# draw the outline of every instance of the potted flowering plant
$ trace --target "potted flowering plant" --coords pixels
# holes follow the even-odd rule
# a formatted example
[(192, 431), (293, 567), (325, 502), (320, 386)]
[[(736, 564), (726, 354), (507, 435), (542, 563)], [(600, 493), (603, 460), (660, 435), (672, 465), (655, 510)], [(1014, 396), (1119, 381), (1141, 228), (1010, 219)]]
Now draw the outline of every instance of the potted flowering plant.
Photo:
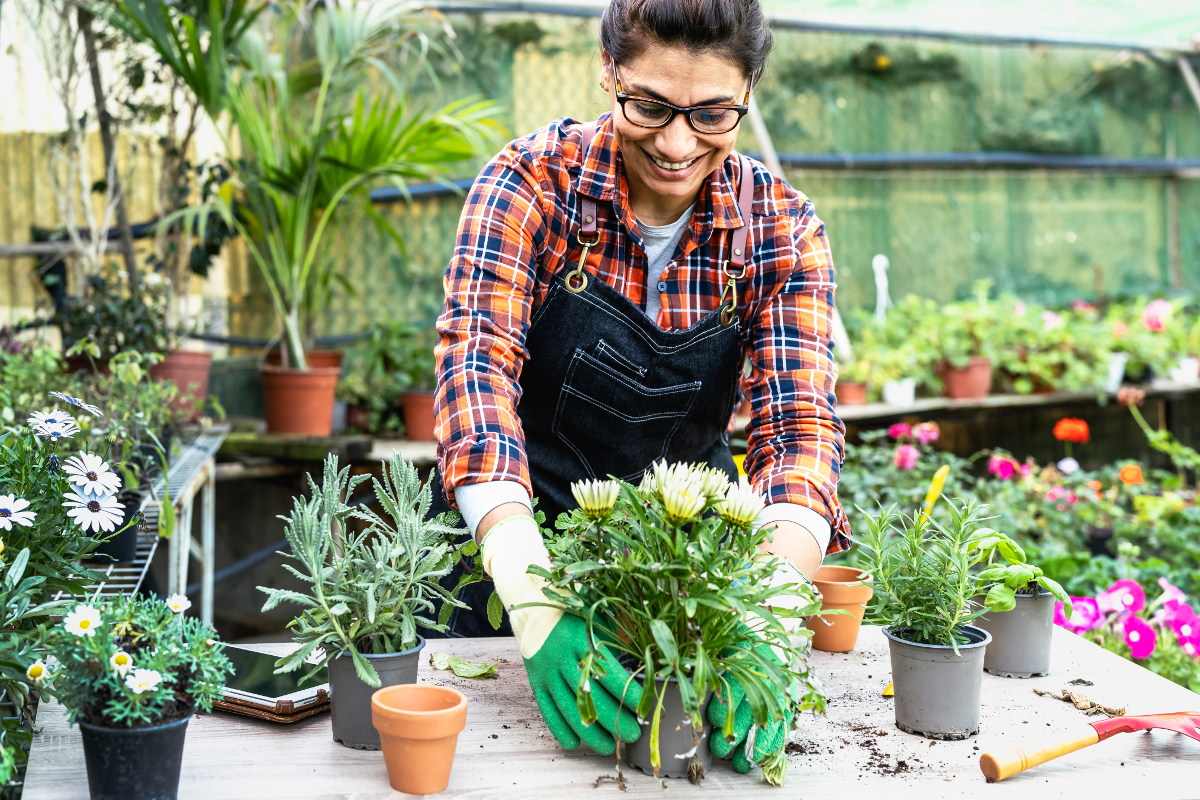
[[(1025, 551), (1018, 543), (1002, 533), (992, 533), (973, 542), (971, 550), (984, 559), (985, 567), (977, 576), (978, 580), (988, 582), (986, 597), (988, 612), (977, 619), (977, 626), (991, 634), (992, 640), (985, 653), (984, 669), (990, 673), (1007, 677), (1025, 678), (1049, 674), (1055, 598), (1065, 609), (1065, 616), (1069, 619), (1073, 611), (1070, 599), (1058, 583), (1045, 575), (1039, 566), (1027, 563)], [(998, 552), (1007, 564), (992, 564)]]
[(174, 596), (165, 601), (135, 597), (114, 599), (102, 607), (83, 602), (73, 607), (48, 637), (46, 661), (39, 663), (40, 690), (65, 705), (70, 723), (80, 725), (92, 799), (157, 800), (176, 797), (186, 727), (195, 711), (208, 712), (220, 696), (231, 667), (212, 627), (182, 613), (191, 605), (183, 596)]
[[(329, 668), (333, 738), (349, 748), (380, 750), (380, 737), (372, 722), (371, 694), (380, 687), (416, 683), (419, 654), (426, 642), (417, 632), (417, 625), (445, 632), (445, 620), (430, 617), (439, 604), (447, 617), (452, 608), (464, 606), (438, 583), (451, 571), (455, 557), (456, 515), (443, 514), (426, 521), (432, 498), (429, 482), (422, 484), (414, 466), (395, 453), (379, 479), (372, 478), (375, 495), (387, 518), (366, 507), (349, 506), (350, 495), (368, 476), (350, 476), (349, 466), (339, 471), (336, 455), (327, 458), (320, 487), (309, 477), (310, 498), (295, 498), (293, 512), (286, 520), (286, 535), (291, 547), (284, 555), (299, 563), (288, 571), (311, 586), (311, 593), (258, 586), (268, 597), (262, 609), (267, 612), (286, 600), (304, 609), (290, 624), (300, 648), (276, 662), (278, 673), (309, 667), (305, 680), (325, 665)], [(350, 531), (352, 519), (365, 523), (360, 533)], [(473, 556), (476, 547), (472, 541), (460, 552)]]
[[(808, 631), (800, 629), (802, 618), (819, 612), (819, 602), (801, 576), (783, 560), (760, 552), (771, 531), (753, 524), (765, 501), (745, 484), (731, 484), (725, 473), (716, 468), (659, 462), (637, 488), (620, 480), (576, 483), (571, 490), (581, 506), (558, 520), (559, 533), (549, 544), (551, 568), (530, 567), (530, 572), (547, 579), (547, 603), (585, 620), (591, 652), (581, 661), (576, 700), (585, 722), (598, 718), (589, 683), (603, 674), (601, 643), (629, 670), (626, 687), (641, 685), (636, 711), (643, 731), (625, 751), (628, 762), (656, 776), (702, 779), (712, 754), (734, 757), (734, 768), (746, 773), (755, 761), (763, 766), (763, 779), (780, 786), (787, 770), (782, 742), (797, 711), (825, 709), (824, 692), (807, 668)], [(752, 755), (739, 745), (734, 753), (736, 716), (759, 727)]]
[(941, 309), (938, 336), (942, 359), (937, 368), (938, 376), (943, 383), (945, 396), (952, 399), (973, 399), (985, 397), (989, 394), (992, 380), (992, 368), (996, 354), (995, 344), (989, 332), (995, 324), (995, 316), (987, 298), (986, 281), (976, 286), (976, 301), (947, 305)]

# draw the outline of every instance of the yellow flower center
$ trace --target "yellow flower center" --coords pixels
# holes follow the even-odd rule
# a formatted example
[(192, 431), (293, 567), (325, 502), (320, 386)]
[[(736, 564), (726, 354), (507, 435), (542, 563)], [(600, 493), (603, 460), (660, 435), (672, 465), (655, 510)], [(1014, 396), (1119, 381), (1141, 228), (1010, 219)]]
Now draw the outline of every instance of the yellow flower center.
[(29, 672), (29, 676), (35, 679), (40, 678), (44, 671), (44, 668), (40, 665), (34, 665), (30, 668)]
[(79, 625), (80, 629), (86, 629), (90, 627), (90, 620), (80, 620)]

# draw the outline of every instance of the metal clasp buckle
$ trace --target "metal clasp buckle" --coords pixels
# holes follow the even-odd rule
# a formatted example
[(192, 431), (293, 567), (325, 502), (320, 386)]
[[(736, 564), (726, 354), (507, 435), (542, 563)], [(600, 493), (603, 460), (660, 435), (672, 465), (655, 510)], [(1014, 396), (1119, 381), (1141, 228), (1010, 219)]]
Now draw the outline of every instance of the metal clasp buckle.
[[(729, 269), (729, 263), (727, 259), (721, 267), (721, 272), (728, 280), (721, 292), (720, 305), (724, 306), (721, 310), (720, 322), (723, 327), (731, 327), (736, 320), (737, 304), (737, 281), (745, 278), (747, 267), (744, 263), (739, 274), (734, 275)], [(728, 306), (726, 304), (728, 297)]]
[[(583, 248), (576, 268), (566, 275), (564, 280), (567, 290), (572, 293), (580, 293), (585, 290), (588, 282), (588, 276), (584, 268), (585, 263), (592, 247), (599, 243), (599, 232), (591, 242), (583, 241), (581, 229), (576, 235), (577, 241)], [(573, 285), (573, 280), (578, 281), (578, 286)]]

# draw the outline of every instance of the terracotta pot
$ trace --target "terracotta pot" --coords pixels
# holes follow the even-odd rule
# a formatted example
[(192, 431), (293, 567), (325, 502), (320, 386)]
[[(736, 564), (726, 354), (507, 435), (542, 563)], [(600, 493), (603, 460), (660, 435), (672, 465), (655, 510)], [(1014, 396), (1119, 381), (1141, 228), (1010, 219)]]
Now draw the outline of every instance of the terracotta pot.
[(850, 652), (855, 646), (865, 611), (865, 606), (873, 595), (872, 576), (860, 578), (862, 574), (857, 568), (838, 566), (820, 566), (812, 583), (822, 595), (822, 610), (843, 610), (849, 613), (808, 618), (806, 626), (815, 633), (812, 640), (814, 649), (829, 652)]
[(467, 712), (467, 700), (461, 693), (451, 688), (426, 684), (409, 684), (382, 688), (374, 693), (371, 700), (373, 723), (379, 733), (390, 784), (396, 791), (412, 794), (431, 794), (447, 789), (459, 733), (464, 729)]
[(206, 398), (212, 357), (210, 352), (174, 350), (162, 361), (150, 368), (149, 373), (151, 378), (157, 381), (174, 381), (179, 393), (171, 403), (172, 409), (184, 411), (193, 410), (188, 421), (194, 421), (200, 416), (196, 404)]
[[(342, 368), (343, 352), (339, 350), (313, 350), (305, 353), (309, 368)], [(267, 365), (278, 366), (283, 362), (280, 349), (274, 349), (267, 354)]]
[(835, 387), (836, 398), (839, 405), (861, 405), (866, 403), (867, 397), (867, 383), (842, 382), (838, 381)]
[(261, 370), (268, 433), (290, 433), (317, 436), (329, 436), (332, 428), (332, 413), (336, 386), (340, 373), (338, 368), (316, 368), (305, 370), (263, 366)]
[(434, 431), (434, 390), (420, 390), (403, 393), (401, 397), (403, 407), (406, 438), (412, 441), (431, 441), (435, 440)]
[(971, 358), (966, 369), (957, 369), (943, 361), (939, 368), (939, 376), (944, 384), (944, 396), (951, 399), (976, 399), (989, 396), (992, 376), (992, 364), (986, 357), (976, 356)]

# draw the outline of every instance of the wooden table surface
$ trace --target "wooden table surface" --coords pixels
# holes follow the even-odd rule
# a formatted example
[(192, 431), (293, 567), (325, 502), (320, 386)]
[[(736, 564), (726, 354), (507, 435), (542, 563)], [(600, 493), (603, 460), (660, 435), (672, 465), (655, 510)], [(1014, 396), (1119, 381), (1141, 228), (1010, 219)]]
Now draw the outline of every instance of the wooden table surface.
[[(887, 642), (877, 628), (865, 627), (853, 654), (815, 653), (815, 666), (830, 693), (827, 718), (805, 717), (790, 738), (790, 767), (786, 786), (778, 791), (760, 782), (757, 772), (738, 776), (727, 763), (717, 761), (701, 787), (669, 780), (669, 797), (778, 798), (860, 797), (883, 798), (985, 797), (990, 798), (1097, 797), (1140, 798), (1151, 792), (1154, 800), (1200, 796), (1200, 743), (1168, 731), (1120, 735), (997, 784), (987, 784), (977, 765), (982, 752), (1091, 721), (1071, 704), (1033, 694), (1033, 688), (1080, 690), (1097, 702), (1136, 714), (1200, 709), (1199, 696), (1060, 629), (1055, 630), (1053, 671), (1049, 677), (1021, 680), (984, 676), (980, 735), (962, 742), (935, 742), (903, 733), (895, 727), (891, 700), (880, 695), (890, 678)], [(431, 668), (424, 656), (419, 680), (456, 687), (469, 698), (468, 724), (460, 737), (449, 789), (439, 797), (483, 800), (490, 798), (564, 798), (566, 791), (596, 798), (665, 797), (654, 779), (625, 767), (626, 794), (609, 779), (593, 787), (600, 776), (617, 776), (616, 763), (585, 750), (567, 751), (557, 745), (538, 714), (513, 639), (432, 640), (425, 650), (447, 652), (477, 661), (503, 659), (498, 680), (467, 680)], [(402, 797), (389, 789), (381, 753), (349, 750), (332, 741), (327, 713), (286, 726), (217, 712), (189, 723), (179, 796), (180, 800), (246, 800)], [(79, 729), (68, 727), (61, 706), (41, 705), (25, 785), (24, 800), (86, 800), (88, 793)], [(259, 645), (264, 652), (283, 652), (289, 645)], [(1094, 682), (1093, 687), (1066, 686), (1078, 677)]]

